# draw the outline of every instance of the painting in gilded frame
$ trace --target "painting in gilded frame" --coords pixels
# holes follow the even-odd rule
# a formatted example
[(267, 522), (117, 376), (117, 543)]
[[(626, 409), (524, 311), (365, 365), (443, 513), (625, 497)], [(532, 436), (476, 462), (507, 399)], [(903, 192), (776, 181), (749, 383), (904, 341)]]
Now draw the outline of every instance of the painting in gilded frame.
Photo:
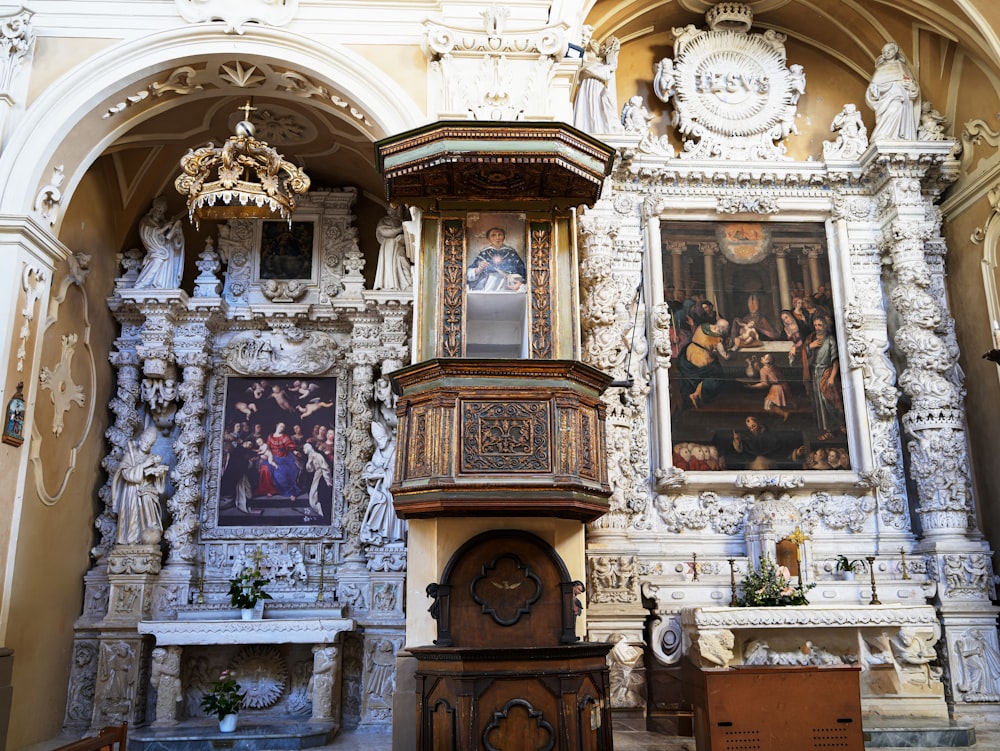
[(332, 377), (231, 377), (226, 380), (218, 491), (217, 527), (330, 526), (333, 514), (337, 441), (336, 428), (337, 379)]
[(670, 331), (672, 362), (669, 376), (673, 465), (684, 470), (851, 470), (837, 331), (836, 308), (832, 295), (826, 226), (819, 223), (663, 222), (661, 239), (664, 298), (671, 311)]

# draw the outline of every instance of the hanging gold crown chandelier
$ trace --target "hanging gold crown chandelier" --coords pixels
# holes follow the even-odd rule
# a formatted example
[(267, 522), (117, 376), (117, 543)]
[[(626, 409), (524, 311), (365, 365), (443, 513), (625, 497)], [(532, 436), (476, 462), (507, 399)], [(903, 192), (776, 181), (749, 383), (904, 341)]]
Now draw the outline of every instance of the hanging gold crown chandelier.
[(309, 189), (310, 179), (303, 170), (289, 162), (270, 145), (255, 138), (255, 127), (250, 121), (250, 112), (255, 109), (249, 100), (242, 108), (245, 118), (236, 124), (235, 133), (218, 149), (211, 142), (203, 147), (190, 150), (180, 161), (182, 172), (174, 182), (178, 192), (186, 196), (189, 216), (197, 225), (199, 220), (220, 220), (254, 218), (280, 218), (290, 221), (296, 205), (296, 197)]

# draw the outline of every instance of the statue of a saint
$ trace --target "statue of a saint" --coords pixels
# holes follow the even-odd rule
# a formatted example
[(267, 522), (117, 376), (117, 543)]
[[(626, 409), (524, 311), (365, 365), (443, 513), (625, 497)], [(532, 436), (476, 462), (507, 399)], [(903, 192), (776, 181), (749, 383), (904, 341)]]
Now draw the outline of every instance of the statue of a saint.
[(866, 102), (875, 112), (876, 124), (871, 136), (872, 142), (880, 139), (895, 140), (917, 140), (921, 111), (920, 88), (897, 44), (890, 42), (885, 45), (876, 61), (874, 74), (866, 92)]
[(140, 238), (147, 251), (142, 267), (133, 285), (134, 288), (173, 289), (179, 288), (183, 269), (185, 242), (180, 218), (168, 219), (166, 215), (167, 203), (162, 195), (153, 200), (152, 208), (140, 222), (139, 229)]
[(154, 648), (151, 657), (150, 685), (157, 690), (156, 699), (156, 719), (154, 725), (176, 724), (178, 705), (182, 700), (180, 671), (180, 648), (175, 646)]
[(412, 286), (412, 259), (408, 256), (404, 235), (404, 229), (399, 207), (390, 207), (385, 215), (376, 225), (376, 235), (380, 248), (373, 289), (400, 290), (409, 290)]
[(366, 479), (369, 498), (369, 503), (364, 516), (359, 537), (361, 542), (372, 544), (383, 544), (405, 539), (405, 522), (397, 517), (394, 510), (392, 494), (389, 489), (393, 479), (395, 460), (395, 438), (381, 422), (373, 422), (371, 430), (376, 445), (371, 461), (366, 464), (362, 475)]
[(623, 129), (618, 109), (615, 77), (618, 65), (620, 42), (616, 37), (608, 37), (603, 44), (598, 45), (593, 39), (593, 26), (585, 25), (583, 31), (584, 61), (579, 72), (580, 84), (574, 104), (574, 126), (590, 134), (606, 134), (621, 133)]
[(112, 480), (113, 511), (117, 514), (118, 522), (116, 543), (120, 545), (157, 545), (162, 535), (160, 496), (164, 491), (168, 467), (162, 463), (161, 456), (150, 453), (157, 436), (157, 430), (152, 425), (143, 431), (136, 440), (129, 442)]

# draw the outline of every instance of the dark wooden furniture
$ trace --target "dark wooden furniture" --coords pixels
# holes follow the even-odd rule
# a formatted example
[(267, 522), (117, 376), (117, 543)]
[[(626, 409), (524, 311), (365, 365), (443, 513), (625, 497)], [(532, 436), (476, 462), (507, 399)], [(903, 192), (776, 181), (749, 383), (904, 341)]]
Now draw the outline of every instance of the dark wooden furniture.
[(726, 669), (700, 668), (685, 662), (684, 671), (685, 689), (695, 709), (696, 751), (825, 751), (832, 748), (854, 751), (864, 751), (859, 682), (860, 667), (847, 665), (826, 667), (796, 666), (735, 667)]
[(611, 379), (604, 372), (578, 362), (561, 360), (490, 360), (433, 359), (395, 371), (390, 378), (403, 391), (397, 406), (399, 417), (396, 474), (392, 490), (396, 512), (402, 519), (464, 515), (551, 516), (591, 521), (607, 511), (610, 493), (605, 459), (605, 407), (599, 396)]
[(520, 751), (524, 749), (570, 749), (582, 751), (610, 751), (612, 745), (606, 657), (611, 644), (591, 643), (571, 646), (487, 649), (421, 647), (410, 649), (418, 660), (417, 683), (418, 726), (416, 748), (426, 751)]
[(438, 622), (436, 645), (410, 648), (417, 661), (417, 748), (423, 751), (452, 751), (544, 749), (599, 751), (612, 748), (607, 656), (611, 643), (579, 643), (575, 633), (576, 593), (563, 562), (554, 549), (538, 537), (522, 531), (497, 530), (474, 537), (457, 550), (443, 571), (442, 580), (427, 587), (436, 600), (431, 610)]
[(127, 740), (127, 723), (123, 723), (119, 726), (109, 726), (100, 730), (96, 736), (87, 737), (59, 747), (52, 751), (125, 751)]

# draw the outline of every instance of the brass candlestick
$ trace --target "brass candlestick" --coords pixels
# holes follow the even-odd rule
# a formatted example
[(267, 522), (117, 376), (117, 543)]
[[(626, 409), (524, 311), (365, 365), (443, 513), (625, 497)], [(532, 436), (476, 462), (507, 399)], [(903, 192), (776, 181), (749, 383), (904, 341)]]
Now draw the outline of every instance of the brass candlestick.
[(908, 580), (911, 578), (908, 573), (905, 553), (905, 549), (900, 546), (899, 551), (901, 559), (902, 579), (904, 580)]
[(735, 558), (729, 558), (728, 561), (730, 567), (731, 593), (730, 607), (734, 607), (738, 606), (738, 602), (736, 592), (735, 567)]
[(869, 605), (880, 605), (881, 603), (878, 598), (877, 595), (874, 567), (875, 556), (866, 556), (866, 561), (867, 559), (870, 574), (870, 578), (872, 595)]
[(316, 602), (319, 603), (325, 602), (325, 544), (321, 542), (319, 551), (320, 563), (320, 573), (319, 590), (316, 598)]
[(196, 584), (198, 593), (195, 599), (195, 604), (200, 605), (205, 604), (204, 591), (204, 587), (205, 581), (204, 577), (205, 563), (203, 558), (198, 561), (198, 571), (196, 580)]

